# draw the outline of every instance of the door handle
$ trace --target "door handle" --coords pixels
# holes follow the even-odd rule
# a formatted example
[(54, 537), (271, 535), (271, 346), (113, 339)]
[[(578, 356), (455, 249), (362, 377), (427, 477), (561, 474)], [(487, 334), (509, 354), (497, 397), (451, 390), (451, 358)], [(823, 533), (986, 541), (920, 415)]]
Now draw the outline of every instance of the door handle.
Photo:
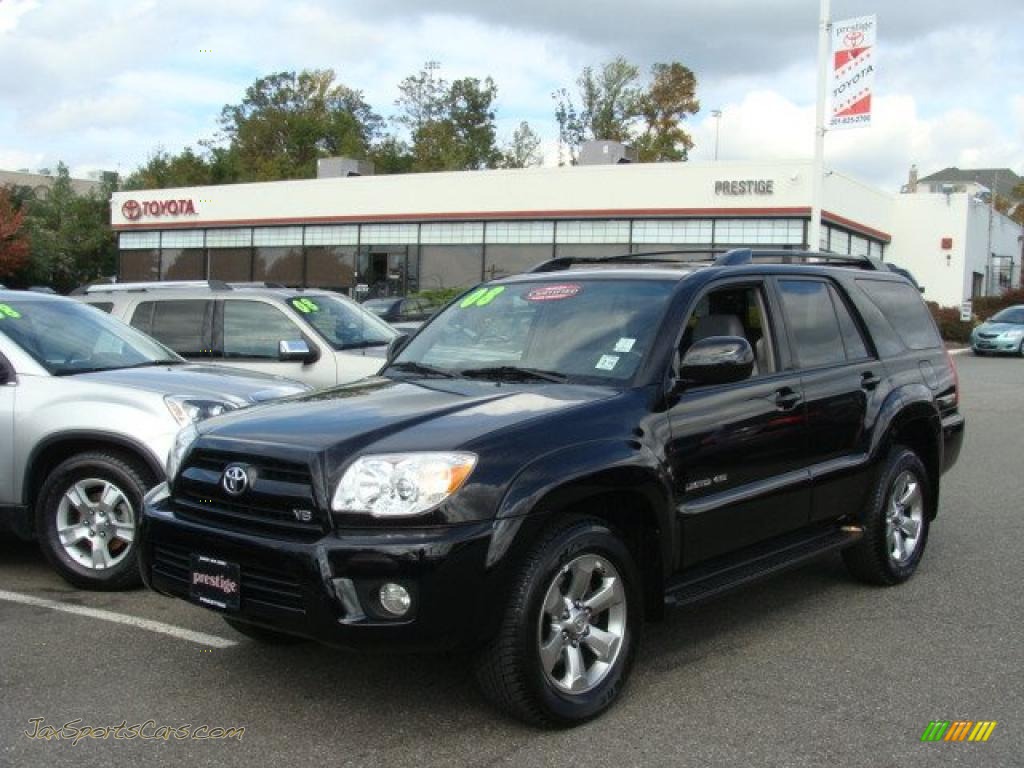
[(869, 371), (862, 374), (861, 383), (862, 388), (866, 390), (873, 390), (881, 383), (881, 379)]
[(800, 394), (787, 387), (777, 391), (775, 401), (777, 408), (786, 411), (791, 410), (797, 406), (802, 399)]

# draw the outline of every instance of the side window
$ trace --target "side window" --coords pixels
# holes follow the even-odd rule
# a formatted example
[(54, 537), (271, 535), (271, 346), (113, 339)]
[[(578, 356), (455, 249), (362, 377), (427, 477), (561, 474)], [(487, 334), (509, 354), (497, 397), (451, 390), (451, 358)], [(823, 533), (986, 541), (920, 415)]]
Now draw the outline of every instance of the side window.
[(846, 304), (835, 288), (830, 286), (829, 290), (838, 319), (846, 354), (848, 360), (859, 360), (869, 357), (869, 352), (859, 329)]
[(113, 302), (89, 302), (90, 305), (100, 310), (109, 314), (113, 308)]
[(755, 366), (751, 376), (765, 375), (777, 371), (774, 347), (764, 293), (762, 287), (742, 286), (731, 286), (711, 291), (699, 300), (687, 323), (680, 350), (683, 355), (692, 343), (713, 336), (735, 336), (746, 338), (750, 344), (755, 356)]
[(280, 310), (268, 303), (242, 300), (225, 300), (224, 305), (224, 331), (223, 346), (225, 358), (239, 358), (278, 359), (279, 351), (279, 342), (283, 340), (293, 340), (303, 337), (300, 329)]
[(858, 279), (857, 284), (880, 311), (908, 348), (918, 350), (940, 347), (942, 343), (933, 320), (918, 291), (907, 282)]
[(136, 307), (129, 322), (131, 326), (147, 334), (151, 334), (152, 319), (155, 302), (140, 302)]
[(148, 329), (140, 325), (135, 325), (184, 357), (211, 357), (208, 329), (208, 319), (212, 302), (205, 300), (169, 300), (171, 301), (147, 302), (140, 304), (132, 318), (132, 325), (148, 303), (151, 307), (151, 321)]
[(803, 368), (811, 368), (846, 362), (846, 355), (838, 320), (826, 283), (812, 280), (779, 280), (779, 287), (783, 306), (799, 366)]

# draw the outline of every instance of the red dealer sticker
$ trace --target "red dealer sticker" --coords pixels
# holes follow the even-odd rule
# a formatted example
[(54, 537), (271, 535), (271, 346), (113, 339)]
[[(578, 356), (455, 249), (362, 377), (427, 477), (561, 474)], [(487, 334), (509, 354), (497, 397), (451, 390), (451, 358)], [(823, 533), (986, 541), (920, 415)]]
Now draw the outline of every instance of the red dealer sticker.
[(553, 285), (547, 285), (531, 289), (525, 296), (525, 300), (539, 302), (565, 299), (574, 297), (582, 291), (582, 285), (578, 284), (555, 284)]

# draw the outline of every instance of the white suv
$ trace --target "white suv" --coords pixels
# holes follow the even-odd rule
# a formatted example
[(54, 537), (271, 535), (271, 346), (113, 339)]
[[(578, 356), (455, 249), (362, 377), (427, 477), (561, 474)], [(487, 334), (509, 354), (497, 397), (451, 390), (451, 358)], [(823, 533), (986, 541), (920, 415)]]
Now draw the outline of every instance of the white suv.
[(278, 377), (242, 372), (216, 366), (190, 365), (170, 349), (93, 308), (68, 299), (37, 293), (0, 290), (0, 526), (26, 538), (37, 538), (48, 560), (69, 582), (85, 588), (116, 589), (133, 585), (138, 580), (135, 541), (142, 499), (148, 489), (162, 480), (169, 450), (180, 427), (244, 406), (310, 390), (307, 386)]
[(174, 283), (128, 283), (90, 286), (74, 297), (98, 307), (166, 344), (188, 360), (209, 362), (280, 375), (320, 388), (349, 383), (377, 373), (384, 363), (387, 345), (398, 333), (391, 326), (347, 297), (327, 291), (279, 288), (202, 281)]

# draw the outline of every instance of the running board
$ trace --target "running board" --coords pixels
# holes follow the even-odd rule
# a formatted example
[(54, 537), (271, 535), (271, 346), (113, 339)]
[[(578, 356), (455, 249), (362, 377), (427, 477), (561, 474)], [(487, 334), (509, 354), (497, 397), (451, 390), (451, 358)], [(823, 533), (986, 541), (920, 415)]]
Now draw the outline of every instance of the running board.
[(665, 606), (676, 607), (691, 605), (716, 596), (733, 589), (785, 571), (827, 553), (849, 547), (862, 537), (863, 529), (853, 526), (844, 526), (790, 536), (762, 544), (726, 558), (718, 558), (679, 575), (667, 585), (665, 597)]

